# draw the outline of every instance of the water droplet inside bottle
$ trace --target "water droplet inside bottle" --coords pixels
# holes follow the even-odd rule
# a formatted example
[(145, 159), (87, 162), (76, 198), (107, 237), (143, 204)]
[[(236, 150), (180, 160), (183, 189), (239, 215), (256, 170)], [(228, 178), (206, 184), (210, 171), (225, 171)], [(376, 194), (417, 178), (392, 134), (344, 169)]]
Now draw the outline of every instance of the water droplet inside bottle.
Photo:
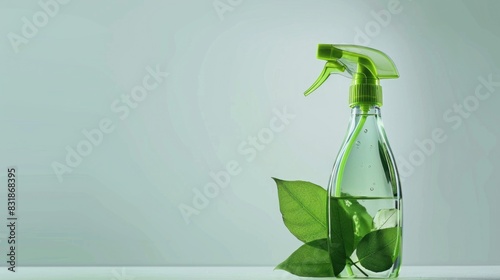
[(374, 148), (373, 147), (373, 145), (370, 145), (370, 149)]
[(356, 141), (356, 146), (358, 146), (359, 147), (361, 143), (360, 141)]
[(371, 168), (371, 165), (368, 165), (368, 168)]
[(367, 133), (368, 131), (368, 129), (364, 129), (364, 133)]
[(372, 187), (371, 186), (370, 191), (373, 191), (375, 189)]

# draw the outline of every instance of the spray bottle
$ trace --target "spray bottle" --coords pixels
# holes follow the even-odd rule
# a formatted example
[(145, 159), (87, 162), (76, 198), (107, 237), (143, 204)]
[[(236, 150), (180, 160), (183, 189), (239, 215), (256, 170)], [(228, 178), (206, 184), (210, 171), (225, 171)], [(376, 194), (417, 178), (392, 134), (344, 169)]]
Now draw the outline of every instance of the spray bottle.
[(331, 74), (342, 74), (352, 78), (349, 94), (349, 105), (351, 109), (351, 117), (346, 136), (335, 162), (328, 186), (327, 216), (328, 220), (328, 248), (334, 274), (340, 278), (364, 277), (373, 278), (393, 278), (398, 276), (401, 263), (402, 233), (402, 197), (400, 180), (395, 161), (383, 126), (380, 109), (382, 105), (382, 90), (379, 79), (398, 78), (399, 74), (392, 60), (385, 54), (375, 49), (354, 45), (341, 45), (319, 44), (317, 55), (318, 59), (326, 60), (326, 64), (318, 79), (304, 94), (308, 95), (324, 83)]

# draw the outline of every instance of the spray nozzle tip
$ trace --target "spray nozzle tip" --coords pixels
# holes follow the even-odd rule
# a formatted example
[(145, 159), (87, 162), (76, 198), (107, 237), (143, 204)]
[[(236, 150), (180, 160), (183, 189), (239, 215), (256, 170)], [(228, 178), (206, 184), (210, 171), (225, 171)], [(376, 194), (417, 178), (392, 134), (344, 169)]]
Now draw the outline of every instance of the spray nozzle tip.
[(318, 45), (317, 54), (317, 58), (323, 60), (336, 60), (341, 58), (342, 56), (342, 50), (336, 48), (331, 44), (320, 44)]

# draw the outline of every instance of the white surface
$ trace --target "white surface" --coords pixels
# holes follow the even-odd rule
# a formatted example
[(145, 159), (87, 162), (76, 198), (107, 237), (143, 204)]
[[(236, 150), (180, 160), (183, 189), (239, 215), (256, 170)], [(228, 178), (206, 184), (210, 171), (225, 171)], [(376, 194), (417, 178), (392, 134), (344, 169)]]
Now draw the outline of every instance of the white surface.
[[(20, 267), (16, 273), (9, 272), (4, 266), (0, 271), (0, 279), (4, 280), (13, 279), (20, 279), (25, 280), (32, 279), (41, 280), (45, 279), (56, 280), (68, 279), (75, 280), (81, 279), (90, 280), (102, 280), (106, 279), (113, 280), (139, 280), (154, 279), (163, 280), (214, 279), (250, 279), (254, 280), (267, 279), (319, 279), (317, 278), (303, 278), (295, 276), (283, 271), (274, 271), (272, 267)], [(411, 266), (402, 268), (399, 279), (500, 279), (500, 266)]]

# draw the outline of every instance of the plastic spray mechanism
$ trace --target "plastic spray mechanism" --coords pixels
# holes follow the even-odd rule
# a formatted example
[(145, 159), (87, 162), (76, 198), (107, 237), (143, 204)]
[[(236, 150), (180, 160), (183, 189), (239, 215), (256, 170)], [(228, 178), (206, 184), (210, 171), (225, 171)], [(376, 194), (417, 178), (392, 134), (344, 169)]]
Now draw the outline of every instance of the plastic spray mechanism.
[(379, 79), (387, 79), (399, 77), (396, 67), (392, 60), (385, 54), (375, 49), (361, 46), (351, 45), (340, 45), (320, 44), (318, 47), (317, 58), (327, 61), (323, 71), (315, 82), (304, 94), (307, 96), (324, 83), (331, 74), (348, 72), (346, 73), (354, 78), (350, 91), (350, 106), (357, 104), (362, 105), (370, 105), (375, 104), (381, 107), (382, 103), (382, 92), (379, 83)]
[(380, 112), (382, 104), (382, 89), (380, 79), (398, 78), (399, 74), (393, 61), (385, 54), (375, 49), (354, 45), (342, 45), (320, 44), (318, 47), (317, 58), (328, 61), (315, 83), (303, 94), (308, 95), (324, 83), (331, 74), (341, 74), (352, 78), (349, 94), (349, 105), (351, 109), (351, 118), (347, 134), (335, 162), (328, 186), (328, 239), (329, 253), (334, 274), (338, 277), (361, 277), (392, 278), (398, 276), (401, 260), (402, 214), (402, 199), (400, 179), (384, 128)]

